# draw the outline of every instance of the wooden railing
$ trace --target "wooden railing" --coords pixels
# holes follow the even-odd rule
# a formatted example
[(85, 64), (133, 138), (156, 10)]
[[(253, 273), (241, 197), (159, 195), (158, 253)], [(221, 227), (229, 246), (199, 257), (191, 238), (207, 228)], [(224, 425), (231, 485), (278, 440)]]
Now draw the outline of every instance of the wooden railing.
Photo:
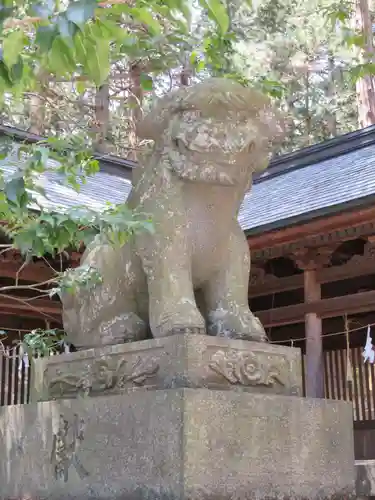
[(0, 356), (0, 406), (19, 404), (23, 404), (29, 402), (30, 378), (30, 367), (26, 360), (21, 355), (19, 347), (3, 347)]
[(353, 375), (352, 381), (348, 381), (347, 364), (347, 350), (328, 351), (324, 353), (325, 391), (326, 398), (351, 401), (353, 406), (355, 459), (360, 460), (369, 460), (375, 459), (375, 366), (364, 362), (362, 355), (363, 348), (350, 348), (350, 363)]
[[(29, 402), (30, 394), (31, 368), (30, 361), (27, 357), (23, 356), (18, 346), (14, 347), (3, 347), (2, 345), (0, 353), (0, 406), (19, 404), (25, 404)], [(66, 352), (70, 352), (68, 346), (66, 346)]]
[(375, 420), (375, 366), (364, 362), (362, 355), (363, 348), (350, 348), (350, 363), (352, 368), (353, 378), (352, 382), (348, 381), (347, 366), (347, 350), (328, 351), (324, 353), (325, 383), (325, 397), (331, 399), (338, 399), (352, 401), (353, 407), (353, 415), (354, 421), (361, 422)]

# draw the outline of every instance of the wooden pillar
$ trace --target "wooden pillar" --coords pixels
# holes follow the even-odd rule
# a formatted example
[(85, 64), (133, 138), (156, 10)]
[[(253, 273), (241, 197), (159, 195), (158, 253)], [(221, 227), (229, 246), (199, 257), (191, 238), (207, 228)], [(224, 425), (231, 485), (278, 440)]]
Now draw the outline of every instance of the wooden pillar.
[[(322, 319), (315, 313), (307, 313), (305, 316), (306, 355), (306, 382), (305, 384), (307, 397), (324, 398), (324, 374), (323, 353), (322, 330)], [(313, 302), (321, 299), (321, 287), (316, 278), (316, 269), (304, 269), (304, 292), (305, 302)]]
[[(305, 371), (306, 377), (305, 384), (307, 397), (320, 398), (324, 398), (324, 373), (323, 350), (322, 327), (322, 321), (320, 317), (317, 313), (306, 313), (305, 318), (306, 354), (305, 363)], [(304, 273), (304, 299), (307, 303), (321, 300), (321, 286), (317, 280), (317, 270), (320, 269), (329, 262), (332, 251), (331, 249), (306, 249), (295, 255), (295, 261), (298, 266)]]

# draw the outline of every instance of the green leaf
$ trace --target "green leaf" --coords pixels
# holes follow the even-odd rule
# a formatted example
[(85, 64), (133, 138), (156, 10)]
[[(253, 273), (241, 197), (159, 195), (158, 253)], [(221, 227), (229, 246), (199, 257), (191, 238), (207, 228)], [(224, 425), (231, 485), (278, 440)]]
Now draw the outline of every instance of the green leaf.
[(145, 230), (150, 233), (153, 234), (155, 233), (155, 229), (154, 224), (150, 221), (145, 221), (141, 223), (141, 229)]
[(33, 16), (33, 17), (37, 17), (45, 19), (48, 19), (53, 14), (55, 7), (55, 1), (53, 0), (42, 0), (44, 1), (31, 5), (31, 12)]
[(108, 76), (110, 71), (110, 44), (108, 40), (104, 39), (98, 39), (95, 44), (93, 48), (93, 53), (87, 59), (86, 63), (85, 68), (89, 75), (93, 80), (98, 87), (104, 83)]
[(85, 82), (81, 81), (77, 81), (75, 85), (76, 89), (76, 90), (80, 95), (84, 94), (86, 90), (86, 86)]
[(0, 4), (0, 26), (1, 28), (1, 24), (7, 19), (12, 16), (14, 9), (14, 8), (9, 6), (9, 7), (2, 4)]
[(159, 34), (162, 32), (162, 28), (158, 21), (154, 18), (151, 12), (145, 8), (132, 8), (131, 12), (134, 18), (147, 26), (149, 30), (153, 32), (155, 34)]
[(189, 26), (191, 22), (191, 13), (189, 5), (184, 1), (186, 0), (178, 0), (177, 3), (177, 8), (183, 15), (188, 24)]
[(101, 36), (109, 40), (114, 41), (120, 42), (128, 36), (127, 32), (123, 29), (115, 22), (105, 19), (98, 19), (94, 25), (93, 23), (93, 28), (95, 26), (99, 28)]
[(74, 38), (74, 48), (75, 56), (78, 62), (84, 66), (86, 64), (88, 57), (88, 50), (92, 50), (94, 45), (91, 39), (84, 36), (83, 32), (77, 32)]
[(142, 89), (147, 92), (152, 91), (153, 89), (153, 80), (151, 76), (147, 74), (143, 73), (141, 73), (140, 77), (140, 81)]
[(344, 38), (345, 43), (350, 47), (352, 46), (356, 46), (362, 48), (364, 47), (366, 42), (365, 37), (363, 34), (352, 34), (345, 37)]
[(77, 30), (77, 29), (76, 25), (72, 22), (64, 15), (60, 15), (57, 22), (57, 26), (60, 33), (63, 38), (69, 39), (73, 38)]
[(25, 183), (23, 177), (16, 177), (18, 178), (14, 178), (5, 184), (5, 192), (8, 199), (13, 202), (17, 202), (17, 201), (21, 195), (25, 192)]
[(203, 7), (207, 8), (211, 16), (217, 23), (220, 29), (222, 34), (226, 34), (230, 26), (230, 22), (226, 6), (221, 0), (201, 0), (200, 2)]
[(60, 76), (64, 76), (68, 73), (74, 71), (76, 67), (74, 59), (73, 60), (71, 50), (68, 46), (59, 36), (53, 42), (51, 50), (49, 54), (49, 63), (51, 68), (56, 74)]
[(23, 75), (24, 71), (24, 65), (21, 59), (19, 59), (19, 61), (10, 68), (9, 72), (9, 76), (12, 81), (12, 82), (16, 83), (22, 80)]
[(9, 34), (3, 41), (3, 53), (2, 58), (8, 68), (12, 67), (18, 61), (20, 54), (24, 47), (25, 37), (23, 31), (18, 30)]
[(79, 27), (81, 27), (90, 19), (94, 16), (95, 9), (97, 6), (97, 0), (78, 0), (70, 4), (65, 13), (67, 20), (73, 23)]
[(48, 52), (51, 48), (54, 40), (57, 34), (56, 26), (52, 25), (45, 26), (39, 26), (36, 33), (35, 43), (38, 45), (43, 52)]

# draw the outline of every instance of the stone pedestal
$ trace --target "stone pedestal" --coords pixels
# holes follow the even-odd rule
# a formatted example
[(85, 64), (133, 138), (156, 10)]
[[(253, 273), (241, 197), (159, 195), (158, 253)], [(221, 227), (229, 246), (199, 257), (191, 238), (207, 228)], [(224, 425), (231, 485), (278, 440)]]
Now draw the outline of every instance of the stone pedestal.
[(31, 397), (32, 401), (44, 401), (54, 399), (75, 397), (86, 394), (91, 396), (126, 393), (137, 389), (150, 390), (176, 388), (205, 388), (225, 390), (237, 390), (249, 392), (291, 395), (302, 395), (302, 381), (300, 353), (299, 349), (245, 341), (224, 339), (200, 335), (178, 335), (170, 337), (91, 349), (54, 357), (38, 359), (34, 365)]
[(102, 349), (99, 358), (94, 350), (41, 360), (36, 374), (34, 399), (57, 399), (0, 409), (0, 499), (21, 498), (24, 494), (40, 500), (92, 500), (217, 500), (350, 498), (354, 489), (354, 467), (351, 404), (301, 398), (299, 351), (292, 349), (198, 336), (194, 337), (176, 337)]

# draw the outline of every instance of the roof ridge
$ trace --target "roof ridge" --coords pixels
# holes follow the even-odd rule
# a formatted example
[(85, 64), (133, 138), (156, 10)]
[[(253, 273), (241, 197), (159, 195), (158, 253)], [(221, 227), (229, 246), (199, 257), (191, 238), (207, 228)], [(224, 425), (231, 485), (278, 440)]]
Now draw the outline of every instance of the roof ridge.
[(261, 182), (286, 173), (296, 169), (302, 168), (340, 156), (365, 147), (375, 143), (375, 124), (368, 127), (341, 135), (314, 145), (303, 148), (294, 152), (279, 156), (271, 160), (268, 168), (260, 174), (254, 176), (254, 183)]

